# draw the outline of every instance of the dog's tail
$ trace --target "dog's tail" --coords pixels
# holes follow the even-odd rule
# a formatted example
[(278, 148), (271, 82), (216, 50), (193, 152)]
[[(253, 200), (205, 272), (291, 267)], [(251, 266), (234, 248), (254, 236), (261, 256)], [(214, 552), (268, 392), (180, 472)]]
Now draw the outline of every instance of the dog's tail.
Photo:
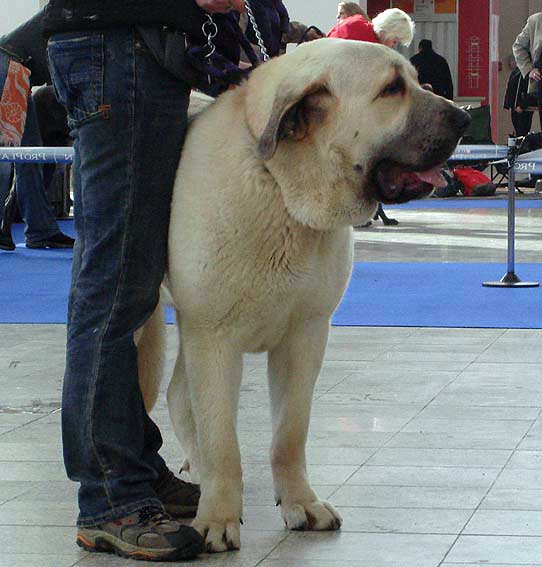
[(139, 382), (147, 412), (151, 411), (155, 404), (157, 399), (164, 370), (166, 351), (166, 329), (164, 315), (164, 305), (160, 301), (153, 314), (141, 329), (136, 332), (135, 338), (138, 350), (138, 362)]

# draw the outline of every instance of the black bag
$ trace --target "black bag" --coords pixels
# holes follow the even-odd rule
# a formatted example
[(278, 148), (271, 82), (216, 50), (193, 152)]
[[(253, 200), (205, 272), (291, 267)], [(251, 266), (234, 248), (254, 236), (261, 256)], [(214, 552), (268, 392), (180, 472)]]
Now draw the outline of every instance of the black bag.
[(489, 183), (483, 184), (478, 185), (473, 188), (470, 196), (477, 197), (487, 197), (495, 195), (497, 187), (494, 183), (490, 182)]
[(447, 182), (447, 187), (437, 187), (433, 194), (436, 197), (443, 198), (447, 198), (456, 196), (459, 191), (461, 191), (462, 187), (461, 183), (457, 179), (452, 172), (448, 172), (445, 170), (440, 171)]

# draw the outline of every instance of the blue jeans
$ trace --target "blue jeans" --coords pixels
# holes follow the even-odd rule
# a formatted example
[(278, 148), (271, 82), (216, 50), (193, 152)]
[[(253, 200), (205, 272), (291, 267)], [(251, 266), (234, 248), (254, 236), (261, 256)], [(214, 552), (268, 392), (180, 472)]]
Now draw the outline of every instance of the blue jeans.
[[(28, 241), (37, 242), (47, 239), (61, 232), (56, 221), (44, 190), (43, 169), (41, 165), (28, 163), (17, 163), (15, 166), (17, 199), (25, 225), (25, 236)], [(29, 95), (27, 116), (21, 142), (22, 147), (39, 147), (43, 145), (39, 129), (35, 107), (33, 99)], [(0, 162), (0, 220), (3, 216), (5, 201), (9, 192), (13, 163)], [(10, 59), (5, 53), (0, 51), (0, 93), (3, 90)]]
[(65, 465), (69, 478), (80, 483), (78, 526), (89, 526), (120, 518), (149, 505), (161, 506), (153, 487), (167, 466), (158, 453), (162, 443), (160, 432), (145, 410), (139, 383), (134, 333), (149, 317), (157, 305), (160, 285), (164, 275), (171, 195), (186, 129), (189, 87), (159, 66), (133, 29), (116, 29), (111, 31), (63, 33), (51, 37), (48, 49), (52, 77), (60, 101), (66, 106), (75, 143), (73, 174), (75, 228), (77, 232), (68, 315), (67, 364), (63, 392), (62, 427)]

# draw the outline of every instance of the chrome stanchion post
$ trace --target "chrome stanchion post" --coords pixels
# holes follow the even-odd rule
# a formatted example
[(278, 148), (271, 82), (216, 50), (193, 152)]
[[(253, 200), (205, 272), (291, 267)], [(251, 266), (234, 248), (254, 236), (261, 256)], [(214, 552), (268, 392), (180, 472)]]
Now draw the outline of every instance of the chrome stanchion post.
[(538, 287), (540, 282), (523, 282), (515, 273), (515, 176), (515, 163), (517, 155), (516, 138), (508, 138), (508, 234), (507, 257), (507, 273), (498, 281), (483, 282), (482, 286), (489, 287)]

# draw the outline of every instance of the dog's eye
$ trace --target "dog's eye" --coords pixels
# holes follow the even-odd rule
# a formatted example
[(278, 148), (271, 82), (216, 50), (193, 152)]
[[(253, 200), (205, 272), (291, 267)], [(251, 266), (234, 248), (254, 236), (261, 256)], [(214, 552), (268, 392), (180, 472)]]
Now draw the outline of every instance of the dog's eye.
[(398, 76), (389, 84), (382, 90), (380, 96), (387, 97), (399, 95), (403, 95), (406, 90), (406, 85), (402, 76)]

